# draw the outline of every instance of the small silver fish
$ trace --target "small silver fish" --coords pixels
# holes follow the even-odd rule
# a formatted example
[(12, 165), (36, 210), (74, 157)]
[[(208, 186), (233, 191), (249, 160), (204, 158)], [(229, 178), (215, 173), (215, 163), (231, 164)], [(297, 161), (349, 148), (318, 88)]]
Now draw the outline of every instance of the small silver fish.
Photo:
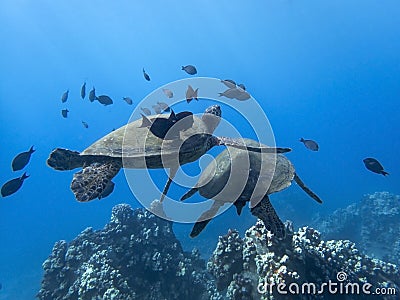
[(163, 88), (162, 90), (165, 95), (169, 98), (173, 98), (173, 92), (171, 90), (167, 89), (165, 89)]
[(127, 104), (132, 105), (133, 101), (130, 97), (123, 97), (123, 99)]
[(86, 95), (86, 83), (85, 81), (81, 88), (81, 98), (84, 99)]
[(182, 70), (184, 70), (187, 74), (192, 75), (198, 74), (197, 73), (197, 68), (196, 70), (195, 66), (191, 65), (186, 65), (188, 66), (182, 66)]
[(65, 103), (67, 101), (69, 93), (69, 90), (68, 90), (64, 92), (61, 98), (62, 103)]
[(314, 151), (318, 151), (319, 150), (319, 146), (315, 141), (301, 138), (300, 141), (301, 142), (305, 145), (305, 147), (309, 149), (310, 150)]
[(141, 106), (141, 109), (144, 113), (146, 115), (151, 115), (151, 113), (150, 109), (146, 108), (142, 108)]
[(67, 109), (63, 109), (61, 112), (62, 116), (65, 118), (69, 117), (68, 116), (68, 114), (69, 110)]
[(150, 81), (150, 77), (146, 72), (144, 68), (143, 68), (142, 72), (143, 70), (143, 75), (146, 80), (149, 81)]
[(97, 98), (95, 92), (95, 87), (93, 87), (91, 91), (89, 93), (89, 99), (92, 103)]
[(88, 124), (84, 121), (82, 121), (82, 124), (84, 128), (88, 128), (89, 127)]
[(195, 91), (190, 84), (189, 86), (188, 84), (188, 88), (186, 92), (186, 99), (187, 103), (189, 103), (194, 99), (198, 101), (198, 89), (197, 87)]

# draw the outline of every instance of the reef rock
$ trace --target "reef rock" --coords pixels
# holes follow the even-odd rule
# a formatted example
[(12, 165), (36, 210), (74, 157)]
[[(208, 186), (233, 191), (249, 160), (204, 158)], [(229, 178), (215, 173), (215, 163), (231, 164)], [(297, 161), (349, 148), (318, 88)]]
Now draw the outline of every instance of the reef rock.
[(320, 230), (324, 239), (348, 239), (356, 243), (357, 247), (362, 251), (371, 256), (400, 265), (400, 196), (394, 195), (387, 192), (377, 192), (373, 194), (364, 196), (361, 201), (353, 204), (343, 209), (336, 210), (331, 216), (324, 218), (319, 218), (312, 225)]
[(86, 229), (72, 242), (60, 241), (55, 244), (49, 258), (43, 263), (44, 275), (41, 287), (37, 297), (44, 300), (67, 299), (113, 299), (117, 300), (144, 299), (218, 299), (218, 293), (205, 269), (205, 262), (201, 260), (197, 252), (189, 253), (183, 252), (180, 244), (172, 231), (171, 222), (166, 221), (142, 209), (133, 210), (126, 203), (113, 207), (111, 221), (101, 230), (95, 231), (90, 228)]
[[(345, 240), (339, 240), (323, 241), (318, 231), (308, 227), (301, 228), (294, 233), (291, 224), (287, 222), (287, 230), (288, 234), (284, 240), (277, 240), (265, 227), (260, 219), (255, 225), (246, 231), (244, 239), (241, 239), (236, 231), (230, 231), (226, 236), (220, 237), (217, 247), (207, 265), (208, 269), (216, 279), (218, 290), (229, 299), (331, 299), (338, 299), (339, 287), (342, 282), (344, 292), (347, 284), (355, 284), (362, 288), (363, 284), (372, 284), (371, 291), (377, 288), (393, 288), (392, 292), (399, 292), (400, 277), (398, 267), (395, 265), (371, 258), (360, 253), (352, 242)], [(321, 295), (301, 294), (303, 282), (307, 291), (309, 287), (313, 292), (313, 287), (306, 284), (311, 283), (315, 284), (317, 293), (323, 283), (330, 283), (337, 284), (338, 292), (334, 295), (329, 293), (326, 286)], [(358, 299), (359, 295), (346, 295), (342, 293), (341, 299)], [(287, 294), (280, 293), (277, 288), (279, 284)], [(388, 296), (384, 299), (396, 299)], [(299, 293), (294, 293), (299, 286)], [(350, 285), (348, 291), (352, 291)]]

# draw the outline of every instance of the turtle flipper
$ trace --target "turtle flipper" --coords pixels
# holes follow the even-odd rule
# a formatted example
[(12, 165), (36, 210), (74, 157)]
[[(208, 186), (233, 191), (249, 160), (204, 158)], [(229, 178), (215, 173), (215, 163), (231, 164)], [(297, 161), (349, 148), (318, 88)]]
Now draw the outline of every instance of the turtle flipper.
[(191, 189), (187, 192), (181, 197), (180, 201), (183, 201), (189, 198), (195, 194), (198, 190), (198, 189), (199, 188), (195, 187)]
[(273, 233), (275, 237), (279, 239), (283, 239), (286, 235), (285, 230), (285, 226), (284, 225), (276, 213), (276, 212), (269, 200), (268, 194), (255, 206), (251, 209), (251, 213), (255, 216), (262, 220), (267, 230)]
[(200, 233), (217, 213), (220, 207), (224, 204), (218, 201), (214, 201), (214, 202), (210, 209), (203, 213), (198, 220), (194, 225), (190, 234), (190, 237), (194, 238), (195, 237), (199, 235)]
[(100, 198), (105, 197), (103, 193), (107, 187), (110, 187), (110, 182), (113, 177), (118, 173), (121, 168), (121, 161), (112, 160), (103, 164), (98, 163), (94, 163), (90, 165), (85, 167), (80, 171), (74, 174), (73, 179), (71, 183), (71, 188), (76, 198), (80, 202), (87, 202), (92, 200), (96, 198)]
[(47, 160), (47, 165), (54, 169), (63, 171), (66, 170), (71, 170), (80, 167), (82, 167), (84, 163), (84, 157), (80, 156), (79, 152), (75, 151), (68, 150), (68, 149), (57, 148), (52, 151)]
[(166, 183), (160, 199), (160, 201), (161, 203), (164, 199), (169, 189), (171, 182), (172, 184), (173, 179), (177, 173), (178, 167), (173, 167), (175, 168), (170, 168), (170, 173), (168, 179)]
[(277, 147), (271, 147), (259, 146), (261, 147), (248, 146), (244, 143), (242, 139), (238, 138), (218, 137), (216, 139), (216, 145), (222, 145), (229, 146), (240, 149), (245, 150), (261, 153), (286, 153), (291, 151), (291, 149), (289, 148)]
[(309, 189), (299, 177), (295, 172), (294, 178), (295, 182), (312, 198), (319, 203), (322, 203), (322, 201), (314, 192)]

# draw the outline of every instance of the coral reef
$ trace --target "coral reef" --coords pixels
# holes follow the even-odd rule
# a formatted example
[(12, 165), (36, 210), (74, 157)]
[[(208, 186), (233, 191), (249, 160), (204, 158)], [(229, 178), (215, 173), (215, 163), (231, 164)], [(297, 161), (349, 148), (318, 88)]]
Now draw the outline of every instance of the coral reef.
[(199, 252), (185, 253), (172, 231), (171, 223), (157, 217), (141, 208), (133, 211), (127, 203), (113, 207), (111, 220), (102, 230), (94, 231), (90, 228), (86, 229), (72, 242), (60, 241), (56, 243), (50, 256), (43, 264), (44, 274), (40, 291), (37, 295), (39, 299), (113, 299), (117, 300), (142, 299), (218, 299), (218, 294), (205, 269), (205, 262), (199, 258)]
[[(328, 293), (327, 289), (320, 295), (301, 294), (303, 295), (292, 294), (287, 288), (292, 285), (293, 290), (297, 286), (301, 289), (301, 284), (315, 283), (316, 291), (325, 283), (331, 282), (339, 284), (343, 282), (344, 288), (347, 283), (361, 285), (368, 283), (373, 284), (373, 289), (377, 288), (390, 287), (397, 289), (400, 283), (399, 271), (396, 265), (370, 258), (360, 253), (352, 242), (344, 240), (321, 241), (320, 232), (306, 226), (294, 232), (290, 223), (286, 223), (288, 234), (284, 240), (278, 240), (265, 228), (263, 223), (259, 220), (256, 225), (247, 230), (243, 241), (239, 237), (236, 231), (230, 232), (225, 236), (220, 238), (216, 249), (207, 266), (210, 271), (216, 278), (218, 290), (229, 299), (295, 299), (329, 299), (337, 296)], [(277, 286), (284, 283), (286, 287), (286, 296), (277, 291)], [(358, 295), (342, 295), (342, 299), (353, 299)], [(234, 262), (230, 266), (229, 261)]]
[(400, 196), (394, 195), (387, 192), (377, 192), (370, 195), (365, 195), (360, 202), (355, 203), (343, 209), (339, 209), (327, 218), (320, 218), (314, 221), (313, 226), (321, 232), (324, 239), (348, 239), (356, 243), (357, 247), (362, 251), (371, 256), (400, 265)]

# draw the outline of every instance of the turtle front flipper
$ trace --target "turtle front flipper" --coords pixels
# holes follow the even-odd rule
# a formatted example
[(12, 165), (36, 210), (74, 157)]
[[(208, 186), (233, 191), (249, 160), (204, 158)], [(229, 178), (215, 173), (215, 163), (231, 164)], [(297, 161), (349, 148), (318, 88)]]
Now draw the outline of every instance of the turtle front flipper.
[(96, 198), (100, 198), (104, 197), (104, 191), (111, 186), (110, 182), (112, 179), (118, 173), (122, 166), (121, 162), (116, 160), (110, 160), (109, 162), (103, 163), (94, 163), (85, 167), (80, 171), (73, 175), (73, 179), (71, 183), (71, 188), (76, 198), (80, 202), (87, 202), (92, 200)]
[(297, 184), (313, 199), (319, 203), (322, 203), (322, 201), (313, 191), (308, 188), (296, 173), (294, 175), (294, 179)]
[(177, 172), (179, 167), (174, 167), (170, 168), (169, 176), (164, 188), (162, 194), (160, 198), (160, 202), (163, 202), (164, 199), (175, 176)]
[(255, 216), (262, 220), (267, 230), (274, 234), (278, 239), (284, 239), (286, 235), (285, 231), (285, 227), (277, 214), (275, 210), (270, 202), (268, 195), (265, 195), (263, 199), (254, 207), (251, 209), (251, 213)]
[(210, 209), (203, 213), (193, 227), (189, 237), (193, 238), (199, 235), (200, 233), (206, 226), (215, 216), (218, 212), (219, 208), (223, 206), (223, 203), (219, 202), (220, 201), (215, 201), (212, 205)]
[(240, 149), (254, 152), (263, 153), (286, 153), (291, 151), (291, 149), (290, 148), (278, 147), (270, 147), (262, 146), (256, 147), (252, 146), (248, 146), (244, 143), (242, 139), (238, 138), (218, 137), (214, 137), (214, 143), (217, 145), (222, 145), (229, 146)]

